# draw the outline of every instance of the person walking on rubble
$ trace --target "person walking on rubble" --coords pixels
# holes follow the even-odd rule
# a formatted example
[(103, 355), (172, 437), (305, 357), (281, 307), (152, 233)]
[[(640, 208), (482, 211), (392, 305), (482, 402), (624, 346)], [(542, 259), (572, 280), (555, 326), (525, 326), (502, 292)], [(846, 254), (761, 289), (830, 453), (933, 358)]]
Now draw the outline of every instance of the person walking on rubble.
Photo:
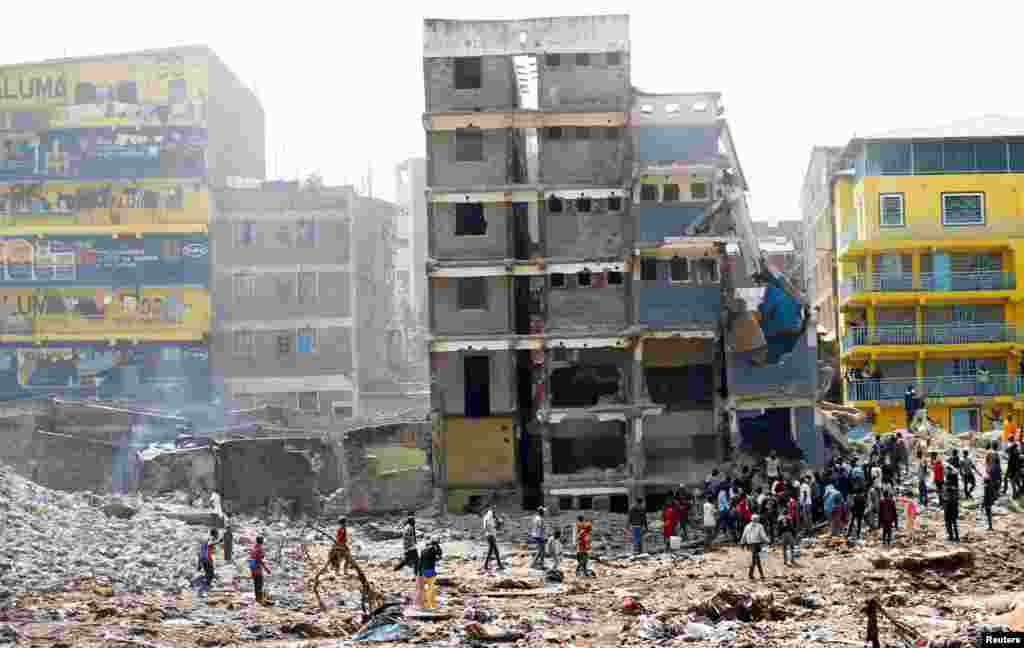
[(705, 552), (710, 551), (715, 537), (718, 526), (718, 522), (716, 514), (716, 508), (713, 497), (707, 497), (703, 505), (703, 512), (704, 548)]
[(501, 558), (496, 538), (498, 527), (500, 522), (494, 510), (493, 504), (489, 504), (482, 519), (482, 525), (485, 538), (487, 542), (488, 548), (483, 567), (483, 572), (488, 572), (490, 567), (490, 563), (492, 556), (496, 559), (498, 572), (504, 572), (505, 570)]
[(263, 574), (265, 570), (269, 575), (271, 572), (265, 562), (264, 543), (264, 536), (257, 536), (254, 545), (249, 551), (248, 563), (253, 581), (255, 600), (258, 605), (264, 603), (263, 584)]
[(233, 547), (234, 541), (232, 524), (228, 518), (225, 518), (225, 531), (223, 537), (223, 549), (225, 562), (230, 564), (233, 560)]
[(433, 610), (437, 609), (437, 600), (435, 579), (437, 571), (437, 564), (442, 557), (442, 551), (439, 542), (436, 538), (432, 538), (421, 553), (419, 558), (417, 598), (422, 609)]
[(850, 508), (850, 516), (846, 536), (848, 539), (852, 537), (854, 528), (856, 527), (856, 539), (860, 539), (867, 507), (867, 498), (862, 488), (858, 487), (852, 495), (852, 502)]
[(588, 564), (591, 547), (591, 543), (592, 523), (582, 515), (579, 515), (575, 527), (576, 540), (577, 564), (576, 576), (589, 577), (593, 575), (588, 568)]
[(395, 567), (394, 571), (399, 571), (408, 566), (412, 567), (415, 575), (418, 570), (418, 563), (419, 557), (417, 549), (417, 538), (414, 515), (410, 513), (405, 522), (402, 529), (404, 555), (402, 561)]
[(198, 570), (204, 571), (205, 579), (205, 584), (207, 589), (211, 588), (215, 575), (215, 570), (213, 560), (214, 548), (221, 543), (218, 539), (218, 533), (216, 529), (210, 529), (209, 538), (200, 542), (198, 558)]
[(636, 503), (628, 512), (628, 522), (631, 532), (632, 543), (634, 548), (634, 553), (638, 555), (643, 553), (643, 539), (644, 533), (648, 531), (648, 521), (642, 498), (637, 498)]
[(992, 508), (999, 494), (1001, 476), (995, 453), (991, 452), (986, 458), (986, 470), (984, 481), (983, 508), (986, 516), (989, 531), (993, 531), (992, 516)]
[(886, 490), (880, 504), (879, 519), (882, 530), (882, 538), (883, 544), (888, 545), (892, 543), (893, 537), (893, 529), (897, 520), (897, 511), (896, 506), (890, 491)]
[(760, 515), (754, 515), (744, 529), (740, 540), (741, 544), (749, 547), (751, 551), (751, 562), (749, 570), (749, 579), (753, 581), (755, 567), (760, 573), (762, 580), (766, 580), (761, 559), (761, 553), (763, 545), (768, 543), (769, 539), (763, 526), (760, 522)]
[(671, 539), (674, 534), (676, 523), (676, 508), (672, 499), (666, 501), (662, 511), (663, 535), (666, 553), (671, 550)]
[(347, 518), (343, 517), (338, 520), (338, 527), (335, 538), (335, 542), (330, 551), (329, 558), (330, 565), (336, 574), (340, 571), (344, 562), (344, 576), (348, 575), (349, 564), (351, 561), (350, 549), (348, 545), (348, 539)]
[(547, 510), (541, 505), (537, 510), (530, 527), (529, 534), (529, 541), (536, 545), (536, 552), (531, 567), (543, 571), (545, 567), (545, 545), (546, 541), (545, 522), (544, 517)]
[(784, 565), (789, 566), (795, 566), (795, 552), (797, 524), (796, 517), (788, 513), (780, 515), (778, 525), (784, 560)]
[(944, 519), (947, 535), (947, 540), (953, 542), (960, 542), (958, 525), (959, 509), (959, 494), (958, 473), (950, 464), (946, 469), (944, 508)]

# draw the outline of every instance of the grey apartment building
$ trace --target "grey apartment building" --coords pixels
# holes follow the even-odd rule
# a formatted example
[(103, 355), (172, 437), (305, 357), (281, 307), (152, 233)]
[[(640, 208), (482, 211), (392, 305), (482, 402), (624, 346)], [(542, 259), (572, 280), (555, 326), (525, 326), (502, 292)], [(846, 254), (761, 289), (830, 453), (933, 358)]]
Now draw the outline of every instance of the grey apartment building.
[(429, 248), (428, 283), (432, 392), (438, 486), (453, 510), (496, 495), (521, 496), (524, 506), (625, 509), (629, 497), (645, 496), (652, 507), (681, 484), (697, 482), (743, 438), (744, 422), (765, 415), (765, 408), (787, 408), (783, 435), (795, 437), (809, 424), (807, 416), (793, 417), (777, 367), (754, 368), (747, 355), (729, 350), (724, 333), (736, 297), (760, 263), (730, 263), (727, 256), (741, 229), (754, 239), (747, 211), (730, 208), (747, 189), (718, 93), (657, 95), (636, 91), (631, 84), (628, 15), (496, 21), (425, 20), (424, 34)]
[(393, 323), (393, 275), (396, 207), (391, 203), (360, 196), (350, 187), (303, 187), (297, 182), (268, 182), (220, 189), (216, 195), (216, 214), (211, 227), (215, 324), (213, 334), (213, 374), (223, 386), (225, 401), (242, 408), (272, 403), (292, 411), (298, 420), (322, 421), (360, 416), (360, 388), (389, 373), (389, 344), (395, 342), (387, 327)]

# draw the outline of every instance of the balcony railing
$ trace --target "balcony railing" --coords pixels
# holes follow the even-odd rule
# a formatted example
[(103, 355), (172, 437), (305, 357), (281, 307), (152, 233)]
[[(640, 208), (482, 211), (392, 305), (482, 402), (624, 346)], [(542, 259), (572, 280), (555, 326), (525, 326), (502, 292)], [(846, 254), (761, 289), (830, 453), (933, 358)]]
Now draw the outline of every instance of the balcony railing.
[(850, 329), (844, 337), (844, 346), (846, 350), (859, 346), (892, 345), (910, 345), (929, 344), (938, 345), (1015, 342), (1019, 339), (1017, 329), (1013, 324), (999, 322), (995, 323), (926, 325), (919, 327), (913, 324), (882, 326), (872, 328), (862, 327)]
[(125, 315), (110, 317), (91, 317), (71, 315), (42, 315), (34, 317), (0, 317), (0, 335), (46, 335), (65, 336), (69, 335), (107, 337), (112, 336), (135, 337), (165, 337), (199, 339), (209, 331), (208, 322), (199, 317), (187, 316), (180, 322), (166, 320), (156, 317)]
[(926, 291), (930, 292), (953, 291), (1008, 290), (1015, 289), (1015, 276), (1013, 272), (988, 271), (984, 272), (922, 273), (915, 275), (908, 273), (881, 273), (854, 275), (845, 279), (843, 283), (842, 297), (846, 298), (857, 292), (901, 292)]
[(900, 378), (877, 380), (857, 380), (847, 382), (847, 399), (853, 401), (901, 400), (909, 386), (913, 386), (919, 398), (974, 397), (1017, 395), (1024, 393), (1024, 376), (998, 375), (990, 375), (988, 381), (979, 381), (976, 376), (929, 376), (921, 378)]

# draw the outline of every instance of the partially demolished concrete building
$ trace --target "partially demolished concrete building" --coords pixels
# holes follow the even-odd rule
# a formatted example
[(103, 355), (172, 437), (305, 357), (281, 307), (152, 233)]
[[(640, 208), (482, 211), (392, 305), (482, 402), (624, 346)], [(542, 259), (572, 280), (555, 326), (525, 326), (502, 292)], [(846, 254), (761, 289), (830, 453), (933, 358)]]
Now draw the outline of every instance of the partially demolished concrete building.
[[(806, 455), (814, 455), (814, 356), (807, 343), (807, 314), (784, 279), (765, 274), (746, 209), (746, 185), (718, 93), (648, 95), (631, 86), (628, 15), (500, 21), (425, 20), (424, 57), (430, 241), (428, 263), (435, 482), (453, 510), (500, 493), (520, 494), (525, 506), (625, 510), (631, 497), (643, 496), (655, 507), (670, 490), (699, 481), (738, 444), (758, 446), (744, 437), (744, 427), (771, 415), (770, 426)], [(729, 262), (730, 245), (741, 249), (738, 263)]]

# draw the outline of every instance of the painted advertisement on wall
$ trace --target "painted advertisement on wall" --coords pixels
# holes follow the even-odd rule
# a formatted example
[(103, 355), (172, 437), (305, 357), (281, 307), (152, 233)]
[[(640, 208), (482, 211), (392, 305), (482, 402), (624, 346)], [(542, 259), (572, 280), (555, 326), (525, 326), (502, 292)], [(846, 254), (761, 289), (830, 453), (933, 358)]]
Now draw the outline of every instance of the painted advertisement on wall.
[(52, 287), (41, 289), (24, 288), (0, 290), (0, 335), (15, 336), (35, 335), (63, 339), (124, 339), (181, 340), (199, 339), (209, 331), (210, 298), (206, 289), (173, 287), (163, 288)]
[(207, 235), (174, 236), (65, 238), (46, 238), (0, 237), (0, 285), (37, 286), (41, 284), (108, 287), (131, 286), (208, 286), (210, 269), (209, 243)]
[(58, 63), (6, 67), (0, 70), (0, 130), (38, 131), (54, 128), (76, 128), (123, 125), (140, 126), (205, 126), (209, 91), (207, 54), (201, 51), (165, 51), (151, 53)]
[(119, 126), (106, 128), (87, 128), (21, 132), (0, 132), (0, 180), (41, 180), (168, 177), (181, 178), (203, 177), (205, 173), (205, 152), (207, 137), (206, 128), (180, 126), (152, 127)]
[(174, 404), (206, 400), (210, 394), (208, 349), (201, 345), (149, 345), (113, 347), (96, 345), (31, 347), (0, 347), (0, 400), (5, 399), (55, 395), (63, 397), (158, 401)]

